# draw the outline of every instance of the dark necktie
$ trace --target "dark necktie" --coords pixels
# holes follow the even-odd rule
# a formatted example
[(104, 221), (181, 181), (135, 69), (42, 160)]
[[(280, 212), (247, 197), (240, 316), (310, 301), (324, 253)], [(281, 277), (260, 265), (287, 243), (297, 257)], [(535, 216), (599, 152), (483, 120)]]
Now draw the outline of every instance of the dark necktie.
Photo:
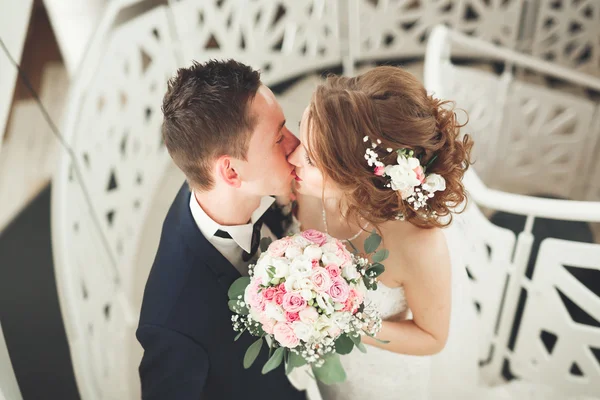
[[(253, 225), (252, 237), (251, 242), (251, 249), (249, 253), (244, 250), (242, 256), (243, 261), (247, 262), (255, 256), (257, 251), (259, 247), (261, 237), (260, 236), (260, 232), (263, 224), (262, 217)], [(215, 236), (223, 238), (227, 238), (232, 239), (229, 233), (222, 230), (217, 230)]]

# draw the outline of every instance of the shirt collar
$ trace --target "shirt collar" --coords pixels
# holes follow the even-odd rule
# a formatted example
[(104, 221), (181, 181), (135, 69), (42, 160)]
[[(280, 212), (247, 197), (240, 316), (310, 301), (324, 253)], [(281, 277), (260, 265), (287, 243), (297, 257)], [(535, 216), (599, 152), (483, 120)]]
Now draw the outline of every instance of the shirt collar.
[(214, 236), (218, 229), (227, 232), (238, 245), (245, 251), (249, 253), (251, 249), (252, 233), (254, 224), (266, 211), (273, 203), (276, 200), (270, 196), (266, 196), (262, 197), (259, 206), (252, 214), (250, 223), (242, 225), (230, 226), (224, 226), (219, 224), (206, 214), (206, 213), (200, 206), (197, 201), (193, 191), (190, 197), (190, 209), (193, 217), (198, 227), (204, 236), (209, 240), (223, 239)]

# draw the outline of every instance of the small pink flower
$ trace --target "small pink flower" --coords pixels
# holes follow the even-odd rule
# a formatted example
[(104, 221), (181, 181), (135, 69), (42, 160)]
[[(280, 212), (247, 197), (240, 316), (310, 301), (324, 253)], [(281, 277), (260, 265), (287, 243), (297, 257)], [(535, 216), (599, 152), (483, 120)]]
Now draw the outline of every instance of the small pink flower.
[(266, 300), (270, 301), (273, 300), (274, 297), (277, 292), (277, 290), (273, 287), (269, 287), (265, 289), (263, 289), (262, 294), (265, 299)]
[(327, 236), (323, 233), (319, 231), (313, 229), (309, 229), (301, 233), (302, 237), (320, 246), (321, 246), (327, 242)]
[(328, 264), (325, 268), (328, 272), (331, 278), (334, 279), (340, 276), (341, 272), (340, 273), (340, 269), (338, 266), (331, 264), (329, 266)]
[(286, 312), (285, 314), (287, 322), (289, 322), (291, 323), (295, 321), (299, 321), (300, 320), (299, 313), (295, 312)]
[(277, 290), (279, 292), (281, 292), (285, 294), (286, 292), (285, 285), (286, 284), (282, 283), (278, 285)]
[(279, 322), (274, 326), (273, 333), (275, 338), (281, 345), (285, 347), (292, 348), (296, 347), (299, 343), (299, 339), (295, 334), (292, 328), (288, 323), (283, 323)]
[(314, 268), (311, 277), (311, 281), (314, 287), (317, 292), (325, 292), (331, 287), (332, 281), (328, 271), (322, 267)]
[(263, 311), (265, 306), (265, 300), (262, 294), (258, 292), (261, 282), (262, 284), (262, 278), (257, 278), (252, 281), (248, 286), (244, 297), (245, 301), (250, 305), (250, 307), (256, 310)]
[(282, 306), (285, 311), (292, 312), (298, 312), (306, 308), (307, 304), (306, 300), (302, 296), (299, 292), (289, 292), (284, 295), (283, 300)]
[(278, 240), (275, 241), (270, 244), (267, 250), (267, 252), (270, 256), (275, 257), (281, 257), (284, 255), (286, 250), (292, 243), (291, 239), (289, 237), (285, 237), (285, 238)]
[(383, 176), (384, 172), (385, 172), (385, 168), (381, 166), (377, 166), (376, 168), (375, 166), (374, 174), (377, 176)]
[(276, 304), (281, 306), (283, 303), (283, 301), (285, 293), (279, 292), (277, 292), (274, 297), (274, 300)]
[(317, 260), (312, 260), (311, 263), (312, 263), (312, 267), (313, 269), (319, 267), (319, 261)]
[(416, 173), (416, 178), (420, 181), (421, 185), (425, 180), (425, 175), (422, 167), (420, 165), (413, 169), (413, 171)]
[(347, 282), (342, 277), (334, 279), (330, 288), (328, 291), (329, 294), (334, 301), (340, 303), (345, 303), (349, 296), (350, 288)]

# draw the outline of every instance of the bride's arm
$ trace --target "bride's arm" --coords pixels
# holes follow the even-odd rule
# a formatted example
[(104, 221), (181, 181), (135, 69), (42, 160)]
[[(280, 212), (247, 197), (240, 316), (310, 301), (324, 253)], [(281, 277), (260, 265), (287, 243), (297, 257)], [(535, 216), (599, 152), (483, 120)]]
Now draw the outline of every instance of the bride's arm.
[(384, 321), (380, 333), (376, 336), (391, 343), (383, 344), (367, 336), (363, 336), (363, 342), (375, 346), (397, 353), (412, 355), (429, 355), (437, 353), (442, 350), (445, 345), (448, 334), (451, 304), (451, 270), (449, 253), (443, 232), (438, 229), (426, 230), (418, 229), (416, 234), (402, 240), (401, 248), (404, 249), (402, 258), (405, 264), (402, 269), (402, 280), (408, 305), (413, 314), (413, 320), (395, 321)]

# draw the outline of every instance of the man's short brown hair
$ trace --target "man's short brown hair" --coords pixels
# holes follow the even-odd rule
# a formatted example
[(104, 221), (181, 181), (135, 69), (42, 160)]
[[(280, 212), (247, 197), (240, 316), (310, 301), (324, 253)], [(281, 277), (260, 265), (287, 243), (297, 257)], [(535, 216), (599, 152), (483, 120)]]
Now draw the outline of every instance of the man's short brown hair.
[(164, 117), (162, 132), (164, 142), (175, 163), (185, 174), (191, 187), (198, 190), (210, 190), (214, 184), (211, 174), (212, 161), (223, 155), (229, 155), (236, 158), (245, 159), (251, 134), (257, 118), (249, 113), (249, 105), (261, 85), (259, 72), (241, 63), (232, 60), (222, 61), (212, 60), (202, 64), (195, 62), (188, 68), (181, 68), (168, 83), (168, 88), (163, 100), (162, 109)]

